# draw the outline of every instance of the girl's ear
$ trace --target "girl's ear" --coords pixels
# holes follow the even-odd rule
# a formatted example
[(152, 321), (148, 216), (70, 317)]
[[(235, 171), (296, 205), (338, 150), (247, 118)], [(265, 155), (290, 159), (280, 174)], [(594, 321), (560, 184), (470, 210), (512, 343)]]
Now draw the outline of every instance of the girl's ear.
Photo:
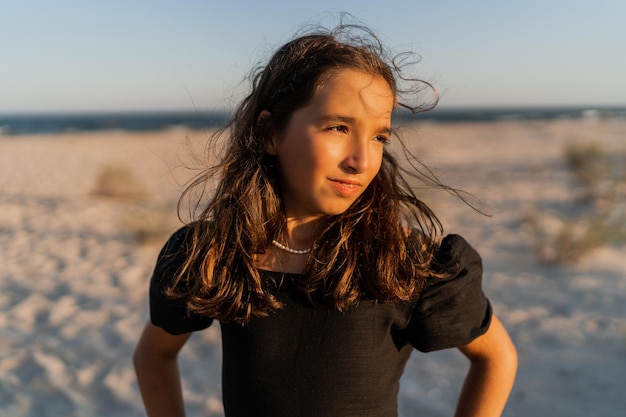
[[(259, 115), (257, 119), (257, 128), (263, 129), (267, 123), (269, 123), (271, 117), (271, 113), (267, 110), (263, 110)], [(267, 140), (265, 149), (266, 153), (272, 155), (276, 155), (276, 148), (275, 139), (273, 135)]]
[(271, 139), (267, 141), (265, 148), (265, 152), (270, 155), (276, 155), (276, 149), (275, 138), (273, 135)]
[(268, 120), (271, 116), (271, 113), (267, 110), (262, 110), (259, 115), (257, 119), (257, 125), (259, 126), (263, 126)]

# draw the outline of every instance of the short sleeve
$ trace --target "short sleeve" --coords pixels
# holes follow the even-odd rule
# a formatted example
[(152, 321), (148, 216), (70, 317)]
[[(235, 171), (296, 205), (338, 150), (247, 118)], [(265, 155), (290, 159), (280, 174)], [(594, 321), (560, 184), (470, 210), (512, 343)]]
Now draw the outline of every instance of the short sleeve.
[(413, 312), (405, 334), (410, 344), (420, 351), (425, 352), (463, 346), (486, 332), (490, 324), (492, 313), (490, 304), (482, 290), (482, 262), (478, 253), (459, 235), (448, 235), (443, 240), (435, 261), (441, 265), (445, 265), (447, 270), (451, 271), (448, 277), (435, 280), (424, 290)]
[(165, 292), (172, 284), (177, 273), (187, 258), (186, 239), (192, 230), (190, 226), (186, 226), (174, 233), (166, 243), (159, 254), (151, 280), (149, 293), (150, 303), (150, 321), (156, 326), (161, 328), (171, 334), (177, 335), (202, 330), (210, 326), (212, 322), (212, 318), (189, 314), (187, 310), (185, 301), (181, 299), (174, 299), (167, 296)]

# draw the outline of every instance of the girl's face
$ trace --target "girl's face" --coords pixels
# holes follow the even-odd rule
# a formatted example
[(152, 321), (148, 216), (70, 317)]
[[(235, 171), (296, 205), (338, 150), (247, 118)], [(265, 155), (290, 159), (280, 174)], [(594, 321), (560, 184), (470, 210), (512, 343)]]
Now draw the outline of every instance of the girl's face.
[(313, 218), (325, 215), (342, 214), (362, 194), (377, 174), (381, 166), (383, 153), (383, 146), (390, 134), (391, 114), (396, 100), (392, 91), (385, 79), (361, 72), (347, 69), (339, 71), (326, 80), (317, 90), (309, 104), (293, 113), (283, 133), (268, 145), (267, 152), (277, 157), (279, 166), (283, 200), (288, 218)]

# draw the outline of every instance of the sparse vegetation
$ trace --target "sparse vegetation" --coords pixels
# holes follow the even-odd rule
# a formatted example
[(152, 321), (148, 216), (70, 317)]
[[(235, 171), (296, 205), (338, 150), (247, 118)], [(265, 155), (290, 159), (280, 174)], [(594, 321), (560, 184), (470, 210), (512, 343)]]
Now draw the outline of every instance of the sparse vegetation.
[(600, 182), (605, 175), (606, 168), (604, 163), (606, 151), (597, 143), (592, 143), (570, 142), (565, 147), (564, 155), (569, 168), (580, 182), (583, 185), (592, 188)]
[(96, 178), (93, 194), (97, 196), (112, 199), (124, 206), (119, 219), (119, 226), (122, 233), (142, 244), (163, 240), (171, 232), (173, 227), (172, 223), (176, 219), (175, 211), (166, 205), (152, 202), (150, 193), (130, 167), (124, 164), (108, 164), (101, 168)]
[(534, 247), (540, 260), (549, 263), (569, 263), (576, 262), (591, 251), (606, 245), (626, 242), (626, 151), (612, 152), (597, 143), (570, 142), (564, 149), (564, 156), (568, 167), (573, 175), (572, 192), (573, 200), (567, 203), (571, 207), (564, 207), (557, 217), (548, 213), (541, 213), (535, 208), (531, 209), (526, 219)]
[(162, 242), (172, 231), (173, 227), (172, 222), (176, 218), (173, 211), (168, 210), (162, 206), (137, 206), (130, 208), (124, 212), (120, 219), (120, 226), (124, 232), (130, 236), (140, 244), (148, 244), (152, 242)]
[(146, 188), (136, 176), (130, 167), (125, 164), (114, 164), (104, 165), (99, 172), (96, 179), (96, 183), (93, 191), (95, 195), (104, 197), (121, 199), (128, 201), (138, 201), (147, 200), (150, 194)]

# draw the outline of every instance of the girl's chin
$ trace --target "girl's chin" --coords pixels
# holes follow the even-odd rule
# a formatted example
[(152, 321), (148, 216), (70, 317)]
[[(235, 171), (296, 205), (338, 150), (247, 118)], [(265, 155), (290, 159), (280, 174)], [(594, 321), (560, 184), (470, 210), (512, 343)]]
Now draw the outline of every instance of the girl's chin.
[(352, 198), (348, 199), (344, 198), (331, 198), (324, 201), (313, 201), (307, 206), (294, 207), (287, 205), (286, 212), (288, 218), (296, 218), (303, 219), (308, 218), (315, 219), (316, 217), (335, 216), (343, 214), (349, 209), (356, 199), (357, 198)]
[(317, 220), (324, 217), (335, 216), (340, 215), (344, 213), (348, 210), (349, 206), (343, 207), (321, 208), (315, 211), (301, 212), (295, 212), (287, 210), (287, 218), (297, 219), (301, 219), (301, 220), (309, 218), (312, 220)]

